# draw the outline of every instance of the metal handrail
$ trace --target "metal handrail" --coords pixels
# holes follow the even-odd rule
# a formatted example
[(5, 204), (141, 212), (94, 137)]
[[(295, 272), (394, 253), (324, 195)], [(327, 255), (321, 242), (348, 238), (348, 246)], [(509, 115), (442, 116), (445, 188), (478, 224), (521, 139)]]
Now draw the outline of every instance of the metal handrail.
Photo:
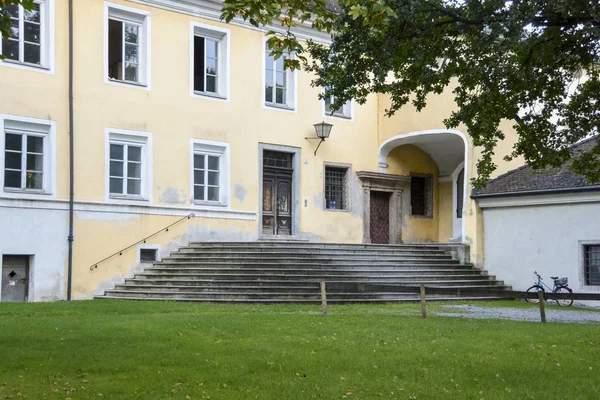
[(186, 219), (190, 219), (191, 217), (195, 217), (195, 213), (190, 213), (190, 214), (157, 231), (141, 240), (138, 241), (126, 247), (95, 263), (90, 266), (90, 272), (98, 268), (98, 265), (111, 258), (117, 255), (122, 255), (123, 252), (141, 243), (145, 243), (150, 238), (164, 231), (168, 232), (169, 228), (173, 226)]

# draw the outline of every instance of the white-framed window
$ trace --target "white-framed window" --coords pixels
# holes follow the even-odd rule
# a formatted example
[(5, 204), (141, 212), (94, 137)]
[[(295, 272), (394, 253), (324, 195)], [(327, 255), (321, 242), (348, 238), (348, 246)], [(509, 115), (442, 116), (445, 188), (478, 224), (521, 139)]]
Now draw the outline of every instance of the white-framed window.
[(229, 203), (230, 180), (229, 169), (229, 143), (191, 139), (191, 199), (193, 204), (227, 206)]
[(195, 22), (191, 22), (190, 54), (191, 54), (190, 76), (191, 80), (191, 92), (192, 96), (199, 96), (226, 101), (229, 97), (229, 52), (230, 30)]
[(141, 10), (106, 2), (105, 7), (105, 53), (104, 66), (105, 82), (141, 86), (149, 89), (150, 79), (150, 21), (150, 13)]
[(54, 7), (54, 0), (34, 0), (33, 10), (27, 10), (21, 5), (8, 5), (3, 8), (0, 13), (10, 20), (11, 28), (11, 36), (0, 41), (0, 52), (5, 58), (0, 61), (3, 65), (8, 65), (53, 71), (54, 19), (53, 13)]
[(263, 100), (265, 106), (288, 110), (295, 110), (296, 100), (297, 72), (284, 68), (285, 60), (294, 56), (289, 54), (284, 54), (276, 60), (272, 55), (264, 39), (263, 44), (263, 60), (264, 64), (263, 73)]
[(40, 195), (50, 195), (55, 194), (56, 152), (55, 134), (56, 126), (54, 121), (36, 119), (6, 115), (0, 115), (0, 123), (2, 139), (0, 143), (0, 164), (3, 168), (0, 179), (0, 183), (3, 189), (3, 197), (28, 197)]
[(141, 244), (137, 246), (137, 264), (151, 264), (156, 262), (160, 262), (161, 258), (160, 259), (160, 254), (161, 246), (153, 244)]
[(147, 201), (151, 200), (152, 176), (152, 139), (151, 134), (144, 132), (138, 132), (115, 129), (106, 129), (106, 194), (107, 200), (130, 200)]
[(335, 97), (326, 95), (329, 89), (325, 88), (324, 93), (324, 111), (325, 117), (330, 117), (346, 119), (352, 119), (353, 105), (351, 100), (346, 102), (341, 108), (334, 109), (331, 105), (335, 103)]

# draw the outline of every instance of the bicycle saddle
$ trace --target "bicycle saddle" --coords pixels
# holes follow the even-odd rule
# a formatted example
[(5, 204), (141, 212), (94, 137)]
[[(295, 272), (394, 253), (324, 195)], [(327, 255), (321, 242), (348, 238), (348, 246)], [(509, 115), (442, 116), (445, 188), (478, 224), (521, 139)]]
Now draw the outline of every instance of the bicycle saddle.
[(559, 278), (557, 277), (551, 277), (551, 279), (556, 280)]

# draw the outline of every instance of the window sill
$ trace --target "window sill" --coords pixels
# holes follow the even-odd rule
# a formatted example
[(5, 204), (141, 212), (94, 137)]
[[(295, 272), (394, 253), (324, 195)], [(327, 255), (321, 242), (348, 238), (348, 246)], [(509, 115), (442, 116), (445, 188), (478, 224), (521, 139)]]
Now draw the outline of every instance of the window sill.
[(432, 220), (433, 218), (433, 216), (421, 215), (410, 215), (411, 218), (418, 219), (428, 219)]
[(339, 120), (352, 121), (352, 118), (353, 119), (351, 115), (349, 116), (342, 114), (335, 114), (325, 113), (324, 116), (326, 118), (337, 119)]
[(216, 93), (204, 92), (192, 90), (192, 96), (198, 98), (202, 98), (211, 100), (224, 101), (228, 101), (227, 97), (221, 95)]
[(22, 69), (39, 72), (47, 73), (52, 74), (53, 72), (50, 68), (39, 64), (35, 64), (17, 61), (9, 59), (0, 60), (0, 65), (8, 66), (9, 67)]
[(130, 87), (139, 89), (150, 90), (148, 85), (136, 82), (133, 82), (115, 79), (114, 78), (106, 77), (104, 82), (111, 84), (119, 86)]
[(28, 189), (6, 188), (5, 186), (4, 191), (6, 193), (17, 194), (38, 195), (43, 195), (47, 196), (52, 194), (48, 192), (43, 190)]
[(282, 111), (287, 111), (294, 112), (295, 110), (295, 108), (287, 105), (282, 104), (265, 102), (264, 105), (269, 108), (276, 109)]
[(117, 200), (136, 201), (143, 201), (147, 202), (149, 200), (148, 199), (142, 196), (133, 196), (121, 195), (109, 194), (109, 199), (113, 200)]
[(206, 206), (219, 207), (224, 208), (222, 207), (227, 207), (228, 205), (229, 204), (215, 201), (209, 201), (193, 200), (192, 204), (198, 206)]
[(325, 208), (324, 211), (332, 212), (336, 212), (347, 213), (350, 211), (347, 209), (333, 209)]

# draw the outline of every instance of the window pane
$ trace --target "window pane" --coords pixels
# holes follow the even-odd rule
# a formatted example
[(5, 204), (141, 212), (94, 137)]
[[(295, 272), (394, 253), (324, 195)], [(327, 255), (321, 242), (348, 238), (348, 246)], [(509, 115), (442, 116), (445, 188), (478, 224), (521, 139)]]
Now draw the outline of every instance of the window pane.
[(123, 150), (124, 146), (122, 145), (111, 144), (110, 147), (110, 159), (119, 160), (123, 160)]
[(6, 133), (6, 150), (12, 150), (21, 151), (22, 145), (22, 135)]
[(132, 195), (140, 195), (141, 193), (141, 180), (132, 179), (128, 179), (127, 186), (127, 194)]
[(138, 31), (139, 27), (136, 25), (126, 23), (125, 26), (125, 41), (129, 43), (132, 43), (137, 44), (138, 42)]
[(208, 201), (218, 201), (219, 199), (219, 188), (217, 187), (210, 187), (209, 185), (208, 190)]
[(267, 85), (265, 88), (265, 101), (271, 103), (273, 102), (273, 86)]
[(200, 170), (195, 170), (194, 173), (194, 184), (197, 184), (202, 185), (205, 183), (204, 180), (204, 171)]
[(36, 189), (41, 190), (42, 188), (42, 184), (43, 180), (41, 172), (27, 172), (26, 177), (26, 188), (29, 189)]
[(210, 75), (217, 75), (218, 69), (218, 64), (216, 59), (212, 58), (207, 58), (206, 61), (206, 73)]
[(41, 46), (36, 44), (32, 44), (26, 43), (24, 45), (24, 62), (30, 63), (33, 64), (40, 64), (41, 60)]
[(123, 179), (117, 178), (110, 178), (110, 193), (117, 194), (123, 194)]
[(204, 186), (200, 186), (202, 185), (198, 186), (194, 186), (194, 199), (197, 200), (204, 200)]
[(5, 168), (13, 169), (17, 169), (20, 170), (21, 168), (21, 153), (5, 152)]
[(218, 44), (217, 42), (213, 40), (207, 39), (206, 42), (206, 55), (207, 57), (218, 58)]
[(110, 173), (109, 171), (110, 176), (122, 177), (123, 175), (123, 162), (115, 161), (110, 161)]
[(9, 6), (5, 6), (5, 13), (11, 17), (16, 18), (20, 17), (19, 16), (19, 6), (17, 5), (7, 5)]
[(284, 87), (286, 86), (285, 77), (285, 73), (281, 72), (277, 72), (276, 75), (276, 85), (280, 87)]
[(266, 50), (265, 55), (265, 65), (267, 70), (272, 70), (274, 65), (274, 59), (270, 54), (270, 50)]
[(37, 171), (42, 172), (43, 170), (43, 156), (41, 155), (27, 154), (26, 158), (27, 164), (27, 170), (30, 171)]
[(4, 187), (11, 188), (21, 188), (21, 172), (19, 171), (5, 171), (4, 180)]
[(280, 104), (284, 104), (286, 103), (285, 98), (285, 90), (281, 88), (276, 88), (276, 103)]
[(37, 136), (27, 136), (27, 152), (30, 153), (43, 153), (43, 137)]
[(219, 169), (219, 157), (209, 156), (208, 157), (208, 169), (211, 170), (218, 171)]
[(276, 61), (276, 70), (279, 72), (283, 72), (284, 70), (284, 61), (285, 57), (281, 56), (283, 57), (279, 57)]
[(127, 64), (126, 62), (125, 75), (125, 80), (133, 82), (137, 82), (138, 80), (137, 76), (138, 70), (138, 66), (135, 64)]
[(2, 54), (8, 59), (19, 61), (19, 42), (13, 40), (3, 39), (2, 44)]
[(194, 157), (194, 168), (199, 169), (204, 169), (204, 160), (205, 156), (203, 155), (199, 155), (195, 154)]
[(122, 66), (123, 58), (122, 52), (123, 40), (123, 35), (122, 22), (120, 21), (109, 19), (108, 26), (108, 74), (111, 79), (123, 80), (122, 72), (123, 64)]
[(216, 88), (217, 84), (217, 78), (213, 76), (207, 75), (206, 78), (206, 91), (208, 92), (215, 93), (217, 92)]
[(18, 19), (12, 19), (10, 23), (11, 35), (10, 37), (15, 40), (20, 38), (19, 23)]
[(129, 63), (137, 64), (138, 62), (138, 46), (133, 44), (125, 44), (125, 60)]
[(35, 3), (32, 10), (25, 10), (24, 8), (24, 20), (27, 21), (33, 22), (40, 23), (40, 5)]
[(128, 165), (127, 172), (127, 176), (130, 178), (141, 178), (141, 164), (139, 163), (133, 163), (129, 162)]
[(205, 41), (203, 37), (195, 36), (194, 39), (194, 90), (202, 92), (205, 90), (204, 76), (205, 68), (204, 64), (205, 62), (204, 49), (204, 45)]
[(131, 161), (137, 161), (141, 162), (141, 147), (133, 146), (128, 146), (128, 160)]
[(24, 23), (24, 37), (25, 41), (39, 44), (41, 41), (40, 30), (41, 26), (39, 24), (29, 23)]
[(217, 186), (219, 183), (219, 173), (217, 172), (210, 172), (209, 170), (208, 175), (208, 184)]

